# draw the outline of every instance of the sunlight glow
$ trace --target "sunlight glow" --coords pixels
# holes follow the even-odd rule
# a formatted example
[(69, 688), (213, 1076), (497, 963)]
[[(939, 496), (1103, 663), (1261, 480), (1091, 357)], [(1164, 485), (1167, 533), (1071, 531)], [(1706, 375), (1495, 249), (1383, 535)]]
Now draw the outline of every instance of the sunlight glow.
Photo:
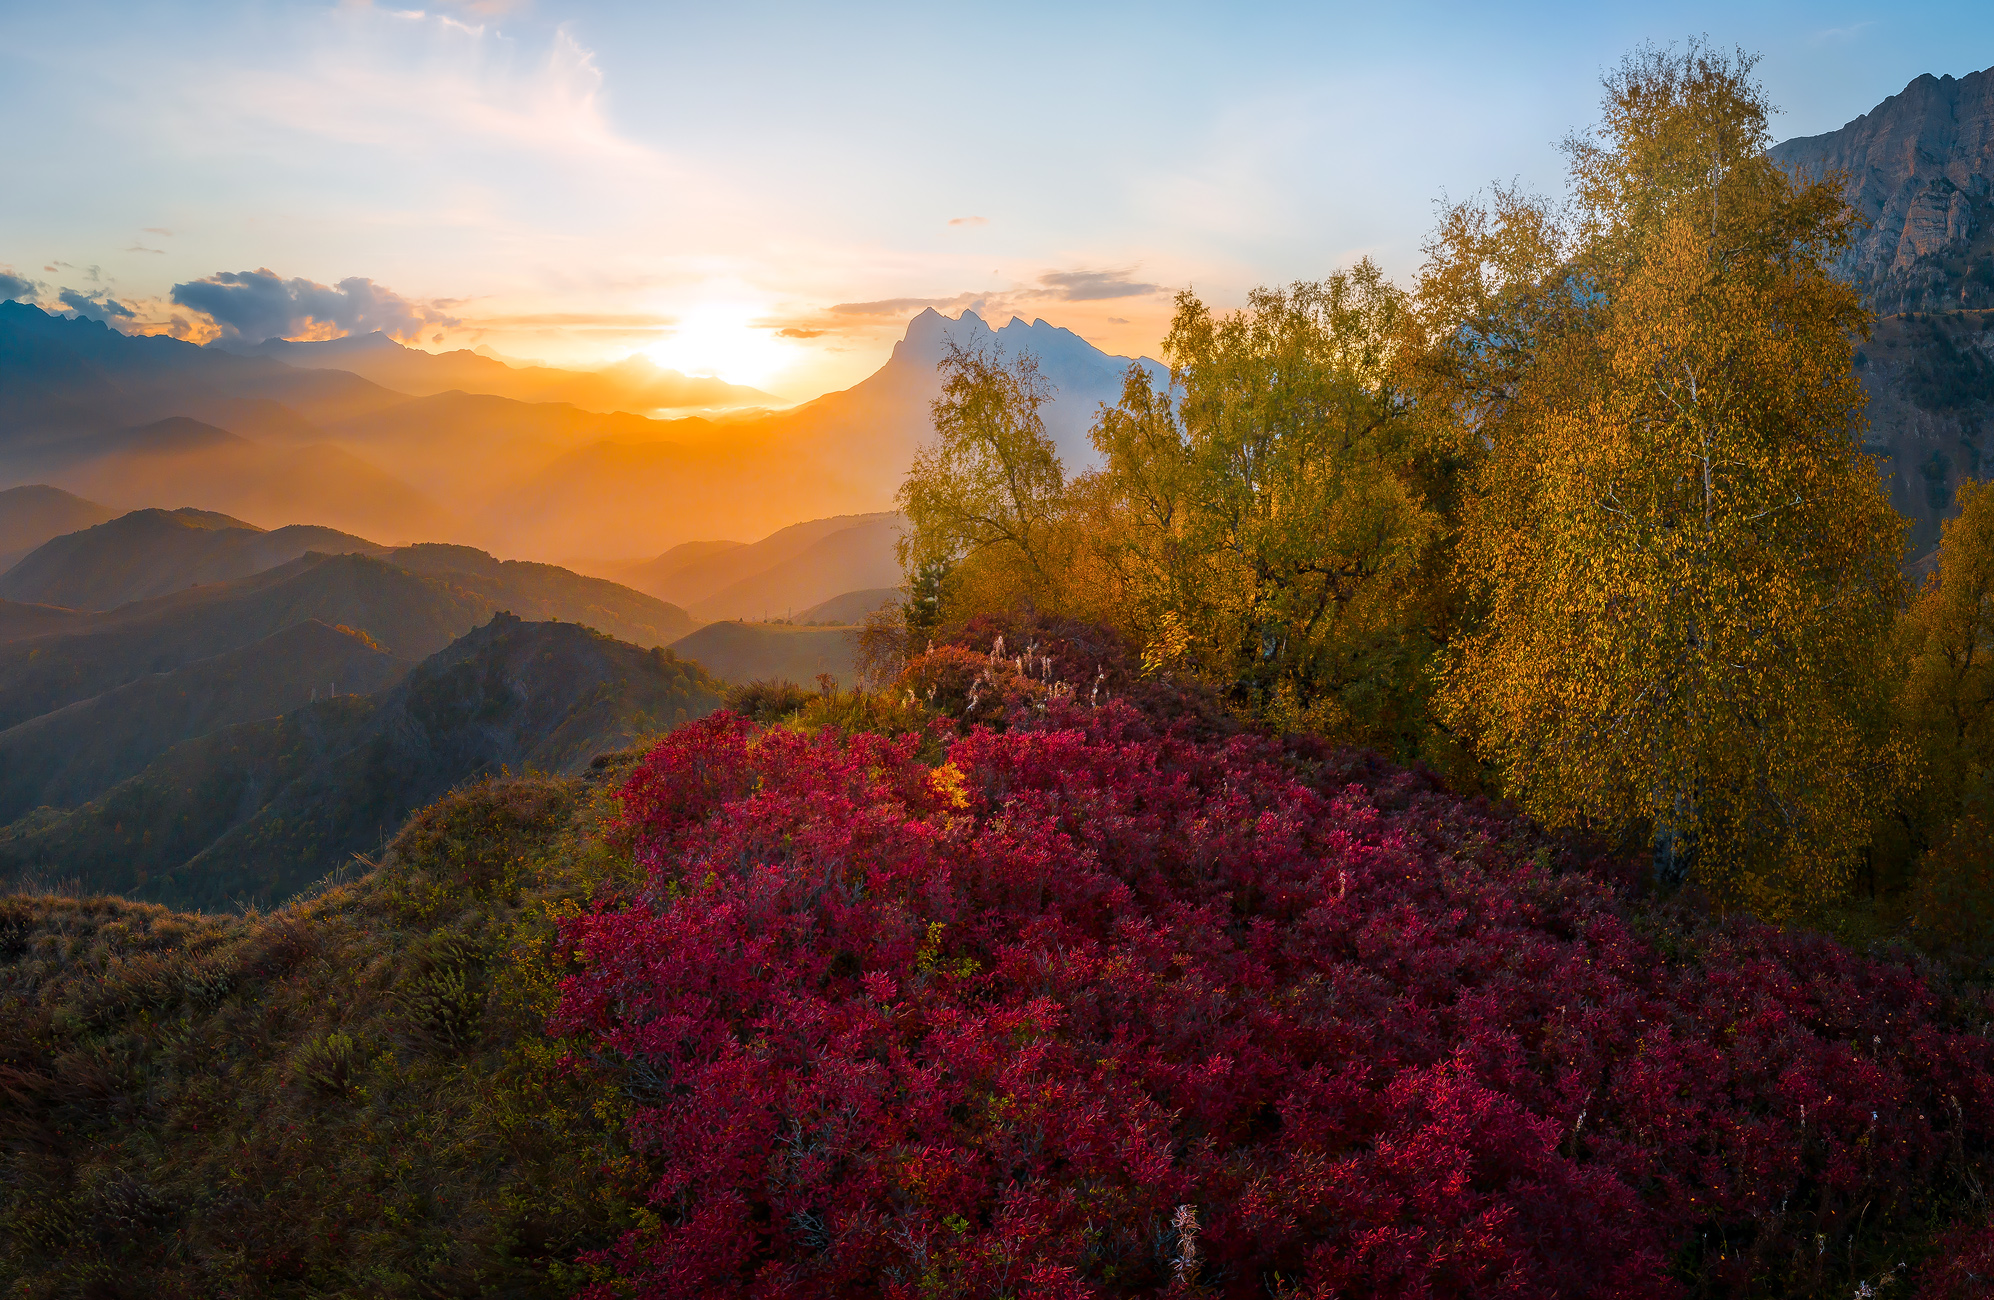
[(709, 303), (696, 306), (681, 314), (673, 335), (645, 351), (656, 365), (696, 376), (715, 376), (725, 381), (759, 387), (768, 383), (797, 360), (794, 348), (753, 322), (763, 313), (758, 309), (741, 303)]

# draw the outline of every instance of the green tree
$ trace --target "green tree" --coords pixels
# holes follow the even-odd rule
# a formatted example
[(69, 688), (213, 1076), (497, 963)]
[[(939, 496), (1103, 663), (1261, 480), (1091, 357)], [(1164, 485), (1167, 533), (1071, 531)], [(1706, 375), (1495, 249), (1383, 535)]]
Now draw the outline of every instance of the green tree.
[(1254, 291), (1244, 311), (1218, 315), (1188, 291), (1180, 295), (1165, 350), (1173, 381), (1170, 393), (1153, 392), (1145, 375), (1132, 370), (1120, 405), (1103, 411), (1092, 434), (1106, 465), (1084, 488), (1097, 521), (1085, 531), (1100, 547), (1127, 625), (1150, 647), (1153, 663), (1180, 660), (1230, 691), (1237, 702), (1280, 723), (1328, 731), (1403, 751), (1411, 741), (1429, 646), (1405, 617), (1441, 525), (1421, 492), (1417, 422), (1396, 370), (1410, 323), (1406, 298), (1369, 260), (1320, 282)]
[[(1448, 674), (1444, 701), (1525, 806), (1551, 823), (1649, 837), (1662, 881), (1678, 883), (1692, 867), (1703, 882), (1775, 914), (1844, 884), (1864, 845), (1864, 828), (1894, 778), (1894, 751), (1878, 733), (1886, 631), (1900, 599), (1901, 528), (1871, 463), (1856, 450), (1864, 399), (1849, 362), (1868, 319), (1853, 291), (1826, 270), (1850, 237), (1851, 216), (1830, 186), (1794, 182), (1765, 159), (1767, 105), (1751, 77), (1752, 60), (1692, 44), (1683, 53), (1643, 50), (1607, 79), (1602, 129), (1570, 144), (1576, 205), (1562, 227), (1527, 202), (1490, 215), (1481, 230), (1512, 226), (1511, 248), (1561, 251), (1559, 259), (1522, 255), (1492, 296), (1531, 331), (1523, 346), (1480, 363), (1493, 400), (1471, 413), (1486, 448), (1463, 534), (1460, 562), (1484, 601), (1485, 623), (1463, 642)], [(1440, 240), (1429, 282), (1475, 252), (1474, 240)], [(1451, 268), (1452, 281), (1473, 283), (1474, 267)]]
[(1040, 411), (1054, 393), (1030, 353), (1008, 358), (982, 348), (963, 348), (950, 341), (942, 364), (943, 392), (930, 407), (937, 437), (919, 451), (899, 491), (897, 501), (912, 526), (899, 545), (899, 561), (910, 576), (910, 599), (924, 603), (910, 613), (910, 624), (934, 625), (949, 602), (949, 588), (971, 580), (982, 603), (1046, 603), (1054, 599), (1060, 573), (1055, 557), (1065, 489), (1065, 472)]

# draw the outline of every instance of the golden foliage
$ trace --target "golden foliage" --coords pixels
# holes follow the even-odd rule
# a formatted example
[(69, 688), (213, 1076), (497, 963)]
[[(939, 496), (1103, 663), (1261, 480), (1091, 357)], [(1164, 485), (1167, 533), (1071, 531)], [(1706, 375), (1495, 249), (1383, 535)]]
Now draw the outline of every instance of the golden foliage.
[(1864, 844), (1862, 830), (1902, 763), (1876, 729), (1884, 635), (1899, 596), (1900, 527), (1870, 462), (1856, 451), (1863, 397), (1850, 369), (1852, 342), (1867, 320), (1854, 292), (1828, 275), (1825, 263), (1848, 239), (1848, 213), (1827, 186), (1792, 183), (1763, 157), (1766, 114), (1745, 58), (1724, 59), (1695, 44), (1682, 56), (1644, 51), (1609, 80), (1603, 133), (1570, 146), (1579, 205), (1566, 226), (1545, 208), (1502, 195), (1494, 212), (1452, 212), (1425, 273), (1429, 299), (1467, 309), (1456, 331), (1500, 341), (1485, 358), (1465, 341), (1464, 410), (1488, 450), (1465, 524), (1461, 560), (1487, 604), (1485, 626), (1464, 642), (1447, 678), (1446, 702), (1526, 807), (1553, 824), (1652, 835), (1664, 878), (1693, 858), (1702, 882), (1774, 914), (1843, 885)]

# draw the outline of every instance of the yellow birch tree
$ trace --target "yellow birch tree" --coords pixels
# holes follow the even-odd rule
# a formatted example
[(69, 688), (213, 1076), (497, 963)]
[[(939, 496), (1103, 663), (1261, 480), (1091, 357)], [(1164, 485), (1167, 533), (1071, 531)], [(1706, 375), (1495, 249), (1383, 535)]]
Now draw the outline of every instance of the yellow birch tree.
[[(1851, 215), (1829, 186), (1795, 183), (1765, 159), (1767, 106), (1751, 75), (1752, 60), (1692, 44), (1683, 53), (1643, 50), (1607, 79), (1603, 127), (1569, 146), (1576, 192), (1563, 259), (1526, 277), (1536, 332), (1477, 416), (1487, 453), (1462, 536), (1461, 562), (1485, 603), (1485, 624), (1463, 643), (1445, 681), (1444, 702), (1525, 807), (1554, 824), (1649, 838), (1663, 884), (1694, 876), (1732, 899), (1778, 915), (1843, 886), (1863, 847), (1866, 825), (1895, 772), (1894, 750), (1875, 733), (1885, 637), (1900, 599), (1901, 526), (1857, 440), (1864, 402), (1849, 362), (1868, 320), (1854, 292), (1825, 269), (1850, 236)], [(1426, 280), (1440, 283), (1459, 248), (1441, 240)], [(1527, 203), (1499, 222), (1542, 221)]]

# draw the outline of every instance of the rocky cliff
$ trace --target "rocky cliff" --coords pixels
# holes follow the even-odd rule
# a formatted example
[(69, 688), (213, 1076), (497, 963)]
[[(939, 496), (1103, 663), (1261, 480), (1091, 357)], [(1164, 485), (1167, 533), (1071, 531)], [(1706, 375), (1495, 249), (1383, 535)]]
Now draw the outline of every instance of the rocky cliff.
[(1958, 482), (1994, 473), (1994, 458), (1983, 461), (1982, 427), (1994, 414), (1994, 68), (1961, 78), (1924, 76), (1835, 132), (1785, 141), (1770, 151), (1771, 159), (1800, 176), (1841, 180), (1845, 194), (1866, 225), (1839, 266), (1880, 317), (1855, 359), (1870, 397), (1865, 449), (1879, 459), (1894, 505), (1912, 521), (1909, 559), (1924, 560), (1933, 552), (1943, 519), (1956, 512)]
[(1849, 201), (1868, 224), (1842, 265), (1881, 314), (1994, 307), (1994, 68), (1961, 78), (1920, 76), (1898, 94), (1834, 132), (1784, 141), (1769, 153), (1774, 162), (1809, 178), (1843, 175)]

